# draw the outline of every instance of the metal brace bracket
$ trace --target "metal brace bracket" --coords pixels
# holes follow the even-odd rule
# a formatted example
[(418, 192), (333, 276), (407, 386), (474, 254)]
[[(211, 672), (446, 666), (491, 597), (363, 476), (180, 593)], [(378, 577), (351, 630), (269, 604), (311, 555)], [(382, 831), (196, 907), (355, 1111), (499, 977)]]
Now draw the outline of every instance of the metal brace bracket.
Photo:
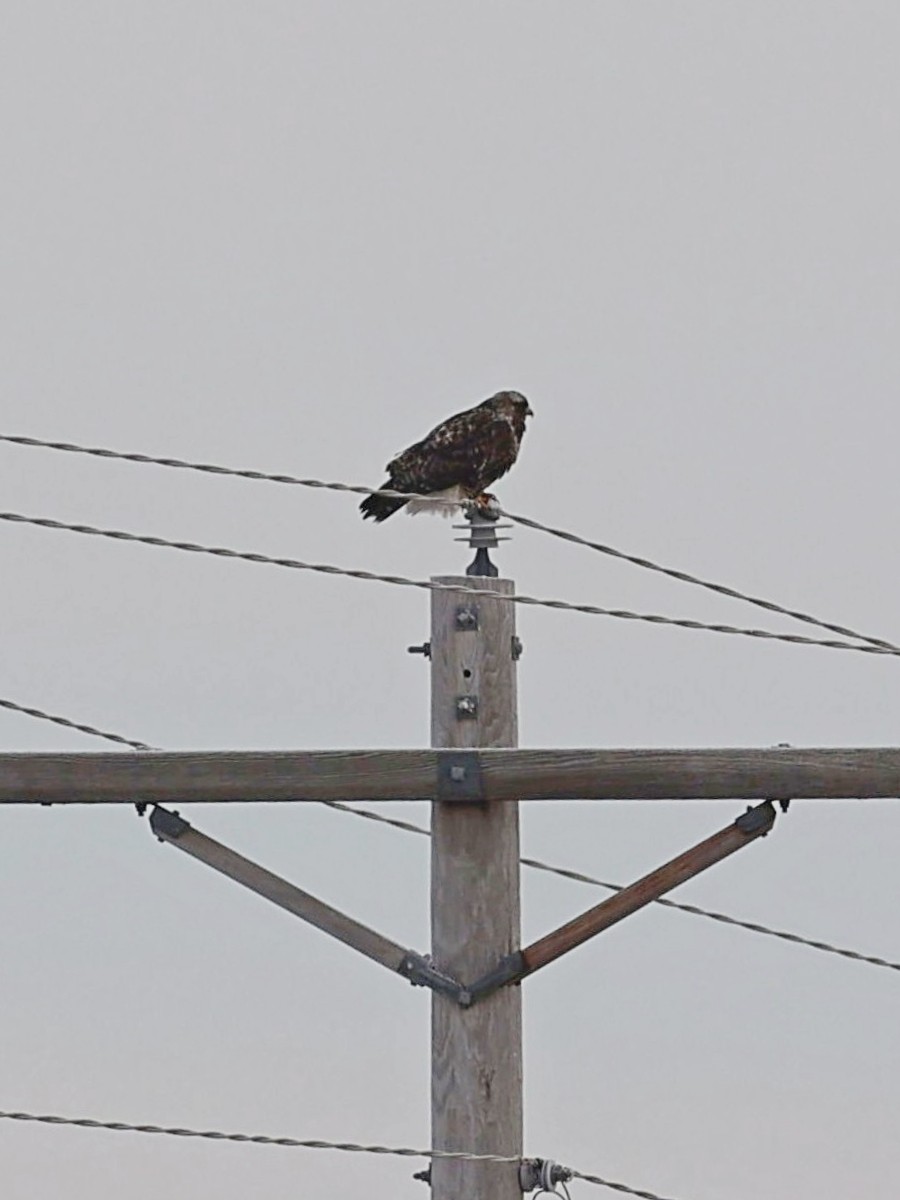
[(766, 800), (755, 806), (750, 807), (734, 821), (735, 827), (745, 833), (756, 833), (763, 828), (767, 833), (775, 821), (775, 811), (771, 800)]
[(436, 799), (442, 802), (485, 803), (484, 782), (481, 764), (476, 751), (439, 752), (436, 793)]
[(426, 958), (410, 950), (397, 969), (414, 986), (426, 986), (455, 1000), (461, 1007), (468, 1007), (472, 1001), (469, 991), (453, 978), (441, 972)]
[(478, 1002), (507, 984), (519, 982), (525, 973), (525, 965), (521, 952), (516, 951), (500, 959), (496, 966), (482, 976), (469, 986), (472, 1005)]
[(191, 828), (190, 824), (176, 812), (168, 810), (159, 806), (155, 806), (151, 813), (149, 822), (151, 830), (161, 841), (164, 836), (175, 841)]

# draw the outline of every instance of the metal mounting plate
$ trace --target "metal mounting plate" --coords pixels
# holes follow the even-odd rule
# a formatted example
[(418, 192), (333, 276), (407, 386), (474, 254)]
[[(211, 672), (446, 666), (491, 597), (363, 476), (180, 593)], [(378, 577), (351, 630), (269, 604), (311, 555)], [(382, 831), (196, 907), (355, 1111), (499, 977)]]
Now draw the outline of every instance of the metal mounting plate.
[(469, 602), (457, 606), (455, 616), (456, 629), (459, 631), (474, 632), (479, 630), (479, 615), (477, 605)]
[(485, 803), (485, 799), (482, 767), (476, 751), (472, 751), (440, 752), (438, 759), (438, 771), (436, 793), (437, 799), (442, 802)]

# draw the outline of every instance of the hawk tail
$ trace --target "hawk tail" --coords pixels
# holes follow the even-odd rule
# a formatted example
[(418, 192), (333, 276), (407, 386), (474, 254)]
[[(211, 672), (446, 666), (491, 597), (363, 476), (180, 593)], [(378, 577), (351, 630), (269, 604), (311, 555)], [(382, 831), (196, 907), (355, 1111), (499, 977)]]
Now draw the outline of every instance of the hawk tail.
[[(377, 494), (372, 494), (365, 498), (359, 506), (363, 519), (373, 518), (376, 523), (382, 522), (405, 505), (408, 501), (403, 498), (385, 496)], [(395, 485), (389, 480), (384, 485), (384, 489), (390, 489)]]

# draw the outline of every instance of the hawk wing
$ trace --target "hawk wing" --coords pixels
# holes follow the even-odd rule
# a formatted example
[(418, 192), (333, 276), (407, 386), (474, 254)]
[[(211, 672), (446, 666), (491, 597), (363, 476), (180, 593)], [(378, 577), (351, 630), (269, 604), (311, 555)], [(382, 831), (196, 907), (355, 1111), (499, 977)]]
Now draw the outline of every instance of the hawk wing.
[(387, 466), (392, 486), (400, 490), (431, 494), (459, 486), (468, 496), (477, 496), (492, 482), (511, 468), (518, 452), (518, 444), (509, 421), (486, 411), (475, 409), (457, 414), (435, 428), (423, 439), (396, 456)]
[[(484, 403), (454, 415), (436, 427), (424, 438), (394, 457), (387, 465), (388, 479), (381, 489), (430, 495), (453, 491), (457, 499), (475, 498), (483, 494), (488, 486), (511, 468), (517, 457), (521, 435), (524, 429), (516, 429), (507, 413), (498, 411), (497, 400), (516, 393), (500, 393)], [(407, 503), (406, 498), (382, 496), (376, 493), (367, 497), (359, 506), (364, 517), (381, 522)], [(410, 511), (417, 511), (420, 502), (413, 502)]]

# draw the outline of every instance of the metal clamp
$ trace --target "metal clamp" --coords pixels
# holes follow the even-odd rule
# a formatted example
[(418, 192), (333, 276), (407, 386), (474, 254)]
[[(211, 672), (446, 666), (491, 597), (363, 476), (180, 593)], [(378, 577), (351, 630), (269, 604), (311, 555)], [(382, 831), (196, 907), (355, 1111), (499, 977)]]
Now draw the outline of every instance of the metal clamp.
[(775, 811), (771, 800), (766, 800), (755, 806), (750, 807), (733, 822), (736, 828), (747, 834), (755, 834), (764, 829), (761, 836), (765, 836), (774, 823), (775, 819)]
[(176, 840), (191, 828), (190, 824), (177, 813), (163, 808), (157, 805), (152, 810), (149, 822), (151, 830), (160, 840)]
[(549, 1159), (523, 1159), (519, 1169), (519, 1183), (523, 1192), (538, 1190), (550, 1193), (555, 1192), (557, 1184), (566, 1182), (572, 1178), (572, 1170)]
[(525, 963), (521, 951), (516, 951), (499, 960), (496, 966), (482, 976), (469, 986), (472, 1004), (476, 1003), (508, 984), (519, 982), (525, 973)]
[(397, 969), (414, 986), (425, 986), (454, 1000), (462, 1007), (468, 1007), (471, 1003), (471, 993), (456, 980), (438, 970), (428, 958), (411, 951), (404, 958)]

